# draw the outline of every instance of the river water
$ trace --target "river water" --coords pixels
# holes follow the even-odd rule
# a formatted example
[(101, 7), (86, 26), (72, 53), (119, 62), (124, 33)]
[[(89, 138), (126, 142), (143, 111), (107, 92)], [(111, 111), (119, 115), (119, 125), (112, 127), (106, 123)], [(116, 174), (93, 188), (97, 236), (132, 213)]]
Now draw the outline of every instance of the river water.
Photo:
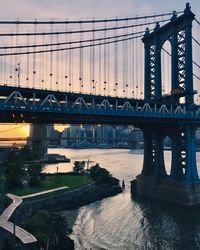
[[(108, 198), (80, 208), (78, 210), (78, 214), (71, 237), (75, 242), (75, 249), (82, 250), (138, 250), (200, 250), (200, 209), (186, 209), (170, 205), (153, 200), (143, 199), (136, 200), (131, 197), (130, 192), (130, 181), (134, 179), (136, 175), (141, 172), (143, 157), (143, 151), (136, 151), (130, 154), (129, 150), (113, 149), (84, 149), (80, 150), (66, 149), (50, 149), (48, 153), (59, 153), (71, 158), (71, 164), (60, 164), (47, 166), (45, 172), (55, 172), (58, 165), (60, 171), (71, 171), (74, 160), (85, 160), (89, 159), (99, 163), (113, 174), (113, 176), (125, 181), (126, 187), (125, 192), (113, 197)], [(167, 150), (165, 157), (167, 168), (169, 171), (171, 153)], [(198, 152), (197, 161), (200, 161), (200, 155)]]

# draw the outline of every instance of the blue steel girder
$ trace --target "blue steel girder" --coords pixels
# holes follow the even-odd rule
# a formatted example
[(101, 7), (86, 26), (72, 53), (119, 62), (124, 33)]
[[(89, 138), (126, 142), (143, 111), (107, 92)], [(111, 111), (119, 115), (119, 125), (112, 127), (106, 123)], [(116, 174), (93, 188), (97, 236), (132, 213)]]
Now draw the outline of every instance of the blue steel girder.
[(193, 86), (192, 54), (192, 22), (195, 16), (190, 9), (190, 5), (186, 3), (186, 7), (183, 14), (177, 17), (177, 15), (174, 11), (171, 21), (161, 27), (158, 22), (153, 32), (149, 33), (148, 27), (142, 40), (145, 46), (145, 87), (144, 85), (145, 93), (145, 101), (153, 100), (157, 100), (162, 98), (162, 91), (161, 68), (161, 50), (163, 45), (166, 41), (170, 41), (172, 54), (171, 55), (171, 66), (172, 70), (171, 81), (171, 91), (172, 95), (178, 92), (182, 94), (177, 98), (180, 103), (180, 97), (185, 96), (185, 103), (190, 106), (194, 103), (193, 98), (194, 93)]
[(156, 71), (155, 66), (156, 68), (155, 63), (155, 45), (152, 45), (150, 48), (150, 82), (151, 82), (150, 84), (151, 96), (155, 96), (155, 75)]
[(186, 92), (185, 77), (185, 66), (186, 68), (185, 61), (185, 30), (182, 30), (178, 32), (178, 44), (177, 42), (178, 48), (178, 82), (176, 87), (181, 89), (181, 92)]

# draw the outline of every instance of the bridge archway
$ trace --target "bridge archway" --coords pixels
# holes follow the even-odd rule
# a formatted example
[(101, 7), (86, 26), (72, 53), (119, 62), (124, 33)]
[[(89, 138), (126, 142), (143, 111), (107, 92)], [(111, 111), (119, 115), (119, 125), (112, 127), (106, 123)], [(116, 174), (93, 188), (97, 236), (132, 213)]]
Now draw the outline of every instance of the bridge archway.
[(166, 40), (162, 46), (161, 53), (161, 66), (162, 64), (161, 70), (161, 74), (162, 92), (162, 96), (167, 95), (165, 94), (169, 95), (171, 92), (171, 86), (172, 78), (171, 71), (172, 73), (171, 66), (172, 68), (171, 55), (172, 51), (171, 50), (171, 44), (169, 40)]
[(165, 169), (168, 176), (169, 176), (171, 172), (172, 156), (171, 147), (172, 143), (171, 142), (171, 138), (168, 136), (166, 136), (163, 141), (164, 155)]

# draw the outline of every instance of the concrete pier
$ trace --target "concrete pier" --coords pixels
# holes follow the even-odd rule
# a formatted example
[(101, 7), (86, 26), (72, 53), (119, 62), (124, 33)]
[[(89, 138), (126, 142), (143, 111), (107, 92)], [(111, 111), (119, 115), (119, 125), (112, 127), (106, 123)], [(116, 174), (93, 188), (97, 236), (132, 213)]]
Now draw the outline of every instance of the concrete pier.
[(195, 206), (200, 204), (200, 183), (191, 183), (181, 182), (175, 181), (169, 178), (165, 178), (165, 179), (153, 176), (145, 176), (142, 174), (137, 176), (135, 180), (131, 181), (131, 192), (133, 196), (138, 195), (152, 198), (174, 204), (187, 207)]

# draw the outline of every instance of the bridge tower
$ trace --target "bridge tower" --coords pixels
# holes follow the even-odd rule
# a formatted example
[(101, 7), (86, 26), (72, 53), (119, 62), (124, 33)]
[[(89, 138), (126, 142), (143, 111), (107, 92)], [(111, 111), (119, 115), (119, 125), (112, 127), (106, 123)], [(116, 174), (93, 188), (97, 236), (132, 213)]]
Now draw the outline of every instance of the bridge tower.
[[(183, 205), (192, 205), (200, 203), (200, 188), (199, 179), (197, 171), (196, 158), (196, 128), (188, 121), (186, 122), (178, 122), (174, 124), (166, 123), (146, 125), (140, 125), (143, 131), (144, 143), (144, 159), (142, 173), (132, 183), (132, 192), (156, 198)], [(192, 111), (194, 104), (193, 74), (192, 63), (192, 22), (195, 16), (192, 12), (188, 2), (183, 14), (179, 16), (174, 12), (171, 21), (161, 27), (158, 22), (154, 30), (150, 33), (148, 27), (142, 40), (144, 44), (145, 54), (145, 101), (148, 102), (162, 103), (167, 102), (171, 105), (184, 103), (188, 112)], [(171, 92), (167, 99), (162, 94), (161, 50), (163, 45), (166, 41), (170, 41), (171, 49)], [(164, 156), (163, 141), (166, 136), (170, 136), (172, 143), (172, 150), (171, 173), (167, 175), (165, 167)]]

